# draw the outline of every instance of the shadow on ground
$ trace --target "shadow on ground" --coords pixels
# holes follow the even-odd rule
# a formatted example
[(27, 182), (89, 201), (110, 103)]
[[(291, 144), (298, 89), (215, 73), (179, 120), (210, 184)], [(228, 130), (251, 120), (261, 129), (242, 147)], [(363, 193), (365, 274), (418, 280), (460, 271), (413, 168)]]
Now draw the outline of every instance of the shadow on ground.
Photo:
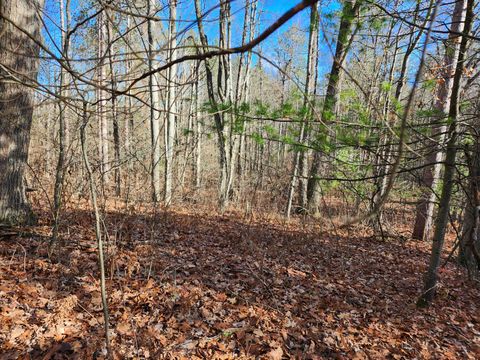
[[(210, 359), (251, 358), (269, 359), (390, 358), (475, 358), (479, 356), (479, 317), (475, 306), (479, 290), (466, 281), (462, 271), (451, 263), (442, 269), (438, 300), (429, 308), (421, 310), (414, 308), (421, 286), (421, 277), (428, 259), (428, 244), (396, 240), (385, 242), (363, 234), (358, 228), (347, 231), (324, 231), (314, 226), (303, 227), (296, 223), (239, 219), (238, 215), (209, 215), (180, 210), (151, 214), (108, 212), (103, 219), (106, 231), (108, 288), (113, 349), (118, 358)], [(104, 351), (102, 317), (92, 213), (75, 208), (66, 214), (62, 228), (63, 245), (59, 247), (54, 264), (46, 256), (48, 223), (27, 230), (23, 235), (1, 241), (1, 276), (0, 299), (2, 322), (0, 335), (2, 358), (12, 359), (24, 356), (41, 359), (102, 357)]]

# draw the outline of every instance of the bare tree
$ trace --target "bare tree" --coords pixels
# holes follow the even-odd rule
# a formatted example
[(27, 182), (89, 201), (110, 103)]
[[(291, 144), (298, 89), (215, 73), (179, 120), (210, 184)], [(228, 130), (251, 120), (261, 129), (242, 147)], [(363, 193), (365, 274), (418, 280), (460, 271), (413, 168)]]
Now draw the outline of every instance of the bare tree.
[[(159, 85), (158, 74), (153, 73), (148, 76), (148, 85), (150, 100), (150, 121), (151, 143), (151, 162), (150, 169), (151, 173), (152, 195), (153, 201), (160, 201), (160, 189), (161, 185), (160, 170), (161, 150), (160, 146), (161, 120), (160, 110), (161, 106), (160, 89)], [(149, 17), (147, 21), (148, 53), (148, 68), (151, 72), (156, 62), (155, 60), (156, 54), (155, 50), (157, 42), (154, 36), (154, 23), (150, 16), (154, 13), (155, 5), (155, 0), (147, 0), (147, 16)]]
[(445, 168), (443, 178), (443, 185), (440, 200), (439, 210), (436, 218), (431, 255), (428, 269), (425, 275), (425, 279), (424, 290), (416, 305), (423, 306), (428, 305), (433, 299), (436, 293), (438, 270), (440, 263), (448, 221), (449, 212), (456, 166), (457, 145), (458, 133), (459, 99), (464, 62), (466, 55), (467, 46), (474, 17), (474, 0), (467, 0), (466, 8), (465, 23), (462, 37), (459, 49), (458, 60), (455, 69), (448, 116), (451, 122), (446, 135), (448, 140), (446, 149)]
[(461, 38), (460, 34), (463, 30), (465, 19), (466, 4), (468, 0), (456, 0), (453, 12), (449, 36), (445, 44), (445, 51), (441, 76), (442, 80), (438, 88), (434, 105), (437, 114), (434, 118), (434, 124), (431, 136), (440, 145), (434, 145), (434, 150), (429, 152), (425, 160), (426, 164), (433, 164), (425, 167), (422, 182), (425, 187), (418, 203), (412, 237), (419, 240), (428, 239), (433, 221), (433, 216), (436, 196), (435, 192), (439, 179), (443, 156), (442, 147), (447, 126), (442, 124), (446, 119), (450, 104), (450, 98), (452, 91), (454, 74), (459, 54), (459, 50)]
[[(299, 143), (306, 143), (308, 136), (308, 130), (307, 128), (309, 119), (313, 114), (313, 110), (315, 102), (314, 96), (316, 91), (316, 87), (318, 68), (318, 52), (319, 30), (319, 21), (318, 4), (311, 5), (310, 16), (310, 22), (308, 48), (307, 71), (305, 83), (304, 98), (303, 104), (305, 113), (304, 118), (300, 126)], [(290, 217), (295, 189), (298, 181), (300, 184), (300, 198), (301, 208), (305, 209), (307, 205), (307, 199), (308, 157), (309, 153), (308, 149), (301, 149), (296, 152), (294, 162), (293, 172), (290, 185), (287, 203), (286, 216)], [(299, 182), (297, 178), (301, 175)]]
[[(177, 112), (177, 100), (176, 96), (177, 76), (177, 66), (175, 65), (168, 69), (167, 82), (166, 122), (165, 125), (165, 166), (164, 201), (166, 205), (170, 204), (172, 200), (173, 163), (174, 159), (174, 153), (175, 127)], [(168, 37), (168, 61), (173, 62), (176, 58), (177, 37), (176, 26), (177, 0), (172, 0), (170, 3), (170, 11)]]
[(110, 170), (109, 153), (109, 130), (107, 114), (106, 100), (108, 95), (105, 89), (105, 84), (107, 79), (105, 59), (107, 55), (107, 44), (106, 44), (108, 37), (106, 28), (107, 24), (106, 9), (101, 9), (97, 18), (97, 52), (98, 56), (97, 75), (97, 83), (98, 85), (96, 89), (97, 115), (100, 160), (102, 179), (102, 185), (104, 189), (109, 185), (109, 174)]
[[(60, 78), (59, 95), (60, 99), (59, 103), (59, 129), (58, 133), (59, 141), (59, 151), (56, 170), (56, 177), (55, 179), (53, 208), (54, 214), (54, 222), (50, 246), (54, 245), (57, 240), (59, 228), (60, 214), (62, 203), (62, 194), (65, 174), (66, 170), (65, 165), (65, 154), (68, 143), (67, 137), (68, 129), (66, 122), (66, 104), (65, 100), (68, 95), (67, 82), (67, 72), (63, 67), (60, 71)], [(62, 56), (66, 59), (68, 59), (69, 39), (66, 35), (69, 30), (69, 22), (70, 0), (66, 0), (66, 7), (64, 4), (64, 0), (60, 0), (59, 7), (60, 5), (61, 35), (61, 42)]]
[[(329, 75), (327, 88), (323, 108), (321, 114), (321, 123), (328, 123), (335, 114), (338, 101), (338, 96), (341, 79), (341, 71), (349, 48), (350, 40), (352, 33), (352, 26), (361, 6), (362, 1), (345, 1), (343, 7), (337, 40), (335, 53), (331, 69)], [(317, 178), (321, 165), (321, 152), (315, 150), (310, 171), (307, 196), (308, 198), (308, 207), (311, 211), (316, 212), (319, 205), (318, 183)]]

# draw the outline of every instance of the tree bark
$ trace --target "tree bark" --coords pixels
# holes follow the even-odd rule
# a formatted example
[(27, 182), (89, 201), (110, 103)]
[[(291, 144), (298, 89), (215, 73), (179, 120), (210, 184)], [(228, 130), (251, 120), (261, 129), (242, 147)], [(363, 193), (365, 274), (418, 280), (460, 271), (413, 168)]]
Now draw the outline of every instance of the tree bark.
[[(401, 63), (400, 70), (396, 84), (393, 105), (390, 101), (386, 101), (384, 121), (389, 124), (390, 127), (394, 127), (398, 116), (394, 108), (401, 103), (402, 95), (409, 69), (410, 57), (416, 48), (418, 43), (422, 37), (427, 24), (431, 11), (430, 7), (422, 23), (422, 29), (415, 33), (413, 27), (409, 29), (410, 33), (409, 40)], [(377, 186), (378, 189), (372, 199), (370, 211), (377, 209), (384, 196), (388, 186), (388, 174), (392, 167), (393, 149), (391, 133), (389, 137), (385, 135), (381, 159), (384, 164), (379, 164)], [(376, 217), (372, 220), (375, 233), (383, 233), (382, 225), (383, 223), (383, 212), (380, 208)], [(416, 4), (415, 14), (413, 18), (415, 24), (420, 15), (420, 2)], [(395, 70), (392, 67), (389, 78), (389, 83), (392, 82)], [(397, 46), (395, 52), (395, 57), (392, 66), (394, 66), (398, 50), (398, 40), (399, 34), (397, 34)]]
[(108, 56), (108, 61), (110, 76), (111, 98), (111, 111), (113, 130), (114, 154), (113, 164), (114, 166), (114, 186), (115, 196), (121, 196), (121, 182), (120, 137), (120, 133), (117, 104), (117, 98), (115, 94), (116, 87), (115, 68), (114, 66), (112, 36), (112, 27), (113, 21), (112, 14), (106, 10), (106, 26), (107, 44), (108, 48), (107, 52)]
[[(235, 172), (235, 162), (237, 159), (237, 150), (238, 136), (235, 132), (234, 125), (234, 117), (232, 109), (233, 103), (233, 95), (231, 58), (230, 54), (226, 54), (219, 57), (218, 66), (217, 81), (219, 98), (223, 105), (230, 108), (229, 112), (223, 115), (223, 129), (225, 141), (224, 143), (225, 161), (222, 165), (223, 169), (222, 171), (225, 175), (225, 181), (221, 182), (220, 197), (220, 208), (223, 210), (227, 205), (230, 199), (230, 195), (233, 184)], [(220, 7), (219, 36), (219, 48), (230, 48), (231, 38), (231, 8), (229, 2), (221, 2)]]
[[(252, 52), (250, 50), (246, 55), (242, 54), (240, 57), (239, 62), (237, 76), (234, 107), (236, 117), (240, 117), (244, 114), (240, 114), (242, 104), (248, 104), (250, 99), (250, 81)], [(241, 121), (240, 132), (237, 137), (238, 144), (237, 145), (236, 164), (231, 167), (231, 171), (236, 171), (236, 176), (238, 180), (238, 191), (241, 195), (243, 185), (244, 173), (245, 141), (246, 143), (246, 122), (242, 119), (237, 119), (237, 121)], [(245, 0), (245, 8), (244, 21), (242, 35), (242, 45), (253, 40), (256, 26), (256, 0)]]
[(97, 243), (98, 257), (100, 277), (100, 288), (103, 312), (105, 338), (107, 351), (110, 358), (111, 354), (109, 324), (109, 315), (107, 297), (106, 281), (104, 256), (102, 232), (101, 231), (101, 222), (99, 209), (97, 201), (97, 194), (94, 179), (93, 172), (90, 165), (87, 149), (88, 146), (86, 136), (86, 127), (88, 123), (87, 107), (87, 103), (84, 101), (83, 106), (82, 124), (80, 130), (82, 156), (87, 173), (90, 192), (95, 218), (95, 231)]
[[(224, 206), (224, 196), (228, 174), (226, 165), (227, 161), (226, 140), (224, 134), (224, 121), (223, 114), (220, 113), (213, 83), (213, 75), (211, 63), (208, 58), (204, 60), (206, 75), (206, 80), (208, 99), (212, 108), (215, 111), (213, 115), (215, 124), (215, 128), (217, 136), (218, 146), (218, 158), (220, 170), (219, 175), (219, 202), (220, 208)], [(208, 49), (208, 41), (204, 31), (201, 11), (200, 0), (195, 0), (195, 6), (198, 30), (201, 43), (201, 47), (200, 52), (205, 53)]]
[[(177, 112), (176, 86), (177, 78), (177, 66), (175, 65), (168, 69), (167, 82), (168, 82), (167, 99), (167, 107), (166, 112), (167, 116), (165, 130), (165, 167), (164, 198), (165, 205), (169, 205), (172, 200), (172, 190), (173, 172), (175, 127)], [(169, 30), (169, 53), (168, 60), (171, 62), (176, 59), (176, 49), (177, 43), (176, 22), (177, 0), (170, 0), (170, 7)]]
[[(52, 246), (56, 243), (58, 235), (60, 218), (60, 214), (62, 203), (62, 195), (65, 172), (65, 152), (68, 145), (67, 141), (66, 110), (66, 101), (65, 97), (66, 89), (66, 71), (62, 68), (60, 72), (60, 79), (59, 94), (60, 98), (59, 105), (59, 129), (58, 133), (59, 139), (59, 150), (56, 171), (54, 190), (54, 200), (53, 204), (54, 216), (54, 224), (53, 226), (49, 252), (53, 251)], [(64, 0), (60, 0), (61, 33), (62, 53), (63, 58), (68, 59), (68, 52), (69, 46), (68, 39), (66, 36), (69, 26), (65, 24), (65, 15)], [(67, 0), (67, 4), (66, 11), (69, 12), (69, 1)]]
[[(155, 202), (160, 200), (160, 189), (161, 185), (160, 172), (161, 148), (160, 147), (160, 108), (161, 108), (159, 91), (158, 74), (153, 74), (149, 76), (148, 85), (150, 100), (150, 121), (151, 143), (151, 174), (152, 200)], [(154, 60), (154, 47), (156, 43), (154, 40), (153, 31), (153, 21), (149, 19), (147, 23), (148, 51), (148, 67), (150, 72), (153, 69), (155, 61)], [(152, 16), (154, 1), (152, 0), (147, 0), (147, 12), (148, 16)]]
[[(439, 179), (442, 165), (443, 153), (441, 149), (445, 138), (444, 134), (447, 128), (445, 125), (435, 125), (432, 130), (431, 138), (436, 138), (438, 143), (433, 146), (433, 150), (427, 156), (425, 162), (428, 164), (435, 164), (426, 167), (424, 171), (422, 181), (424, 188), (417, 205), (416, 214), (412, 235), (413, 239), (426, 240), (429, 238), (433, 221), (433, 216), (436, 196), (435, 192)], [(467, 0), (457, 0), (455, 5), (452, 17), (451, 28), (448, 40), (446, 43), (442, 77), (443, 81), (439, 87), (436, 96), (437, 100), (433, 106), (438, 115), (434, 118), (434, 122), (438, 124), (441, 120), (445, 120), (450, 107), (450, 98), (452, 91), (454, 74), (459, 54), (461, 36), (459, 35), (463, 30), (465, 19), (465, 11)]]
[(42, 24), (40, 16), (44, 4), (44, 0), (2, 0), (0, 4), (0, 66), (0, 112), (3, 118), (0, 122), (0, 224), (9, 225), (21, 225), (34, 222), (35, 218), (29, 205), (25, 192), (24, 177), (27, 160), (34, 103), (33, 89), (23, 84), (29, 84), (33, 86), (37, 76), (39, 63), (39, 47), (26, 33), (38, 41), (41, 41), (41, 30)]
[(97, 18), (98, 49), (98, 56), (99, 62), (97, 68), (97, 79), (99, 87), (97, 90), (97, 118), (99, 133), (100, 163), (102, 179), (102, 185), (104, 190), (108, 187), (109, 183), (110, 164), (109, 161), (109, 144), (108, 140), (109, 130), (105, 104), (107, 95), (105, 91), (102, 87), (105, 85), (106, 77), (105, 59), (106, 55), (106, 45), (105, 43), (107, 39), (106, 26), (106, 18), (105, 9), (102, 9)]
[(470, 279), (477, 278), (480, 268), (480, 258), (477, 247), (479, 241), (480, 223), (480, 135), (477, 130), (472, 136), (475, 140), (474, 146), (468, 146), (465, 150), (465, 155), (468, 167), (468, 186), (466, 194), (466, 202), (464, 214), (464, 219), (460, 241), (459, 262), (467, 268), (468, 274)]
[[(321, 123), (329, 123), (336, 110), (338, 99), (339, 88), (341, 80), (341, 71), (350, 43), (349, 38), (352, 32), (351, 28), (360, 8), (361, 1), (345, 1), (343, 7), (335, 53), (329, 76), (329, 79), (321, 117)], [(321, 151), (315, 151), (313, 158), (308, 181), (307, 196), (309, 210), (315, 213), (318, 211), (319, 203), (318, 188), (319, 184), (317, 178), (321, 165)]]
[(202, 164), (202, 120), (200, 119), (199, 108), (199, 70), (200, 62), (196, 62), (194, 66), (194, 76), (192, 100), (193, 104), (193, 115), (192, 113), (195, 128), (194, 133), (194, 151), (193, 172), (194, 186), (196, 190), (200, 189), (201, 184)]
[(468, 39), (467, 35), (469, 34), (472, 26), (474, 15), (474, 0), (467, 0), (464, 30), (459, 50), (458, 59), (455, 70), (453, 82), (448, 116), (451, 122), (448, 129), (447, 136), (447, 143), (443, 184), (440, 200), (440, 204), (437, 216), (435, 220), (435, 227), (429, 266), (425, 275), (425, 283), (423, 292), (417, 303), (418, 306), (426, 306), (432, 301), (436, 293), (438, 268), (440, 263), (448, 220), (454, 177), (456, 166), (457, 140), (458, 134), (457, 132), (459, 108), (459, 96), (461, 85), (465, 55), (467, 49)]
[[(313, 114), (315, 98), (314, 100), (317, 79), (318, 63), (319, 18), (318, 7), (318, 3), (311, 6), (310, 19), (310, 24), (308, 48), (307, 71), (305, 84), (303, 105), (305, 113), (304, 118), (301, 124), (299, 141), (302, 145), (308, 140), (308, 125), (309, 119)], [(308, 199), (307, 193), (308, 185), (308, 161), (309, 153), (308, 149), (298, 149), (298, 153), (295, 157), (294, 172), (290, 184), (289, 196), (287, 202), (287, 217), (289, 217), (292, 205), (296, 184), (299, 183), (300, 197), (300, 211), (306, 211)], [(295, 179), (300, 175), (299, 181)]]
[[(125, 161), (127, 165), (127, 168), (125, 180), (125, 190), (126, 202), (128, 203), (130, 192), (131, 178), (131, 174), (133, 171), (133, 164), (131, 158), (131, 141), (133, 129), (133, 122), (132, 95), (129, 89), (125, 101), (126, 103), (125, 108), (124, 131), (124, 151)], [(129, 53), (129, 45), (131, 38), (131, 19), (130, 15), (127, 15), (126, 23), (127, 35), (126, 37), (127, 41), (127, 45), (125, 48), (126, 57), (125, 60), (125, 79), (128, 80), (131, 75), (130, 75), (132, 67), (131, 55)]]

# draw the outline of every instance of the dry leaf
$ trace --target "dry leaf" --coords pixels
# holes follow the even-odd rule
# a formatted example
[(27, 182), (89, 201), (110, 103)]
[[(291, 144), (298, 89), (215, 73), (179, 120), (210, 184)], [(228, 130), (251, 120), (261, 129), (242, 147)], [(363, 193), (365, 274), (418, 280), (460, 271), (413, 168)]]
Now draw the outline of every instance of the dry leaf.
[(281, 347), (279, 347), (275, 349), (270, 351), (267, 355), (269, 360), (281, 360), (283, 355), (283, 351)]

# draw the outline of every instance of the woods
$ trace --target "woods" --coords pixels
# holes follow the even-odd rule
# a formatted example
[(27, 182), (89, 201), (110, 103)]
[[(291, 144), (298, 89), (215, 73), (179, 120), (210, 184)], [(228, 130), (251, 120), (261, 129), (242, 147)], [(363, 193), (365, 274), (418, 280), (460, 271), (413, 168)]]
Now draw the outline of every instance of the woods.
[(474, 0), (436, 1), (383, 0), (273, 2), (264, 0), (125, 1), (61, 0), (4, 0), (0, 2), (0, 303), (0, 358), (27, 358), (306, 359), (353, 358), (478, 358), (480, 354), (479, 319), (475, 306), (479, 296), (480, 238), (479, 4)]

